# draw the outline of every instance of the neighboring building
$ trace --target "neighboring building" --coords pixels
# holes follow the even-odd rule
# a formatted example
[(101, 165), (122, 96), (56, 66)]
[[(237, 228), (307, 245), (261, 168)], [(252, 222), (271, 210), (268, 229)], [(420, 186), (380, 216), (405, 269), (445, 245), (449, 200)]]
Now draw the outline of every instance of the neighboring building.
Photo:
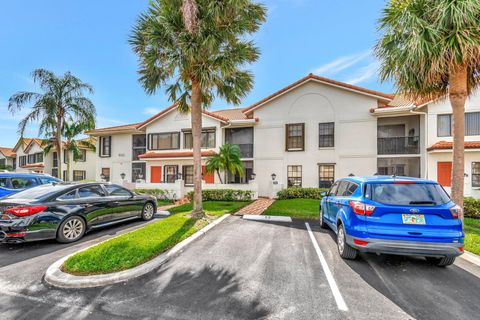
[[(61, 178), (58, 172), (58, 162), (56, 149), (53, 149), (45, 155), (42, 145), (42, 140), (37, 138), (24, 138), (19, 140), (13, 150), (16, 152), (16, 172), (28, 172), (45, 173), (65, 180), (67, 167), (66, 161), (66, 157), (73, 157), (72, 153), (65, 150), (63, 155), (64, 163), (62, 166), (63, 172)], [(80, 140), (80, 147), (82, 151), (82, 158), (77, 161), (71, 161), (69, 176), (69, 181), (95, 180), (96, 165), (97, 161), (95, 152), (86, 146), (82, 145)]]
[(15, 152), (12, 148), (4, 147), (0, 147), (0, 168), (2, 168), (11, 167), (13, 171), (15, 170), (16, 166), (16, 156)]
[[(222, 143), (239, 144), (246, 171), (245, 179), (223, 173), (223, 180), (229, 183), (247, 183), (254, 175), (259, 196), (271, 196), (274, 177), (280, 186), (329, 187), (334, 180), (349, 175), (369, 175), (378, 174), (420, 177), (426, 177), (437, 180), (448, 189), (450, 182), (451, 153), (450, 106), (448, 102), (412, 103), (400, 95), (387, 94), (332, 80), (311, 74), (246, 108), (223, 110), (203, 113), (202, 154), (205, 160), (217, 151)], [(89, 134), (98, 138), (97, 179), (101, 176), (114, 182), (174, 183), (180, 176), (186, 186), (193, 185), (193, 177), (190, 114), (180, 114), (174, 106), (170, 106), (144, 122), (122, 126), (91, 130)], [(480, 196), (475, 190), (480, 184), (480, 99), (475, 95), (467, 104), (466, 171), (466, 195)], [(205, 184), (220, 183), (217, 176), (204, 174)]]

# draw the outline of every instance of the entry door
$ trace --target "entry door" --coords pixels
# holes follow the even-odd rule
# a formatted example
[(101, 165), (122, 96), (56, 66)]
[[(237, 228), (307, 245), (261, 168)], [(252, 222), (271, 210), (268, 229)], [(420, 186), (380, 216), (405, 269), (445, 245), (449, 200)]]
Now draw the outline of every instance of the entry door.
[(451, 187), (452, 167), (452, 162), (438, 162), (437, 165), (437, 180), (439, 184), (445, 187)]
[(151, 169), (151, 183), (161, 183), (162, 173), (162, 167), (160, 166), (152, 166)]

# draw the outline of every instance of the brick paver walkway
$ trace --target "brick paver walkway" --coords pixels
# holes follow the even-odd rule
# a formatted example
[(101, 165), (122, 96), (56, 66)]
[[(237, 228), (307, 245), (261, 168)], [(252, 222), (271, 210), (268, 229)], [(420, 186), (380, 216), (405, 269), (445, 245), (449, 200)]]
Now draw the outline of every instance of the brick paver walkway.
[(271, 199), (261, 198), (257, 199), (257, 200), (236, 212), (236, 215), (259, 215), (263, 213), (275, 200)]

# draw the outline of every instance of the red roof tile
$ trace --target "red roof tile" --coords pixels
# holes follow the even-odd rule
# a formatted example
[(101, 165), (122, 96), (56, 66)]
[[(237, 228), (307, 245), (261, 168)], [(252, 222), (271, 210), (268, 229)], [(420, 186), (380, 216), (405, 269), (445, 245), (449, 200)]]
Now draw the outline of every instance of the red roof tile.
[(15, 150), (14, 152), (13, 148), (4, 147), (0, 147), (0, 151), (4, 156), (9, 157), (15, 157), (16, 155)]
[[(427, 148), (427, 151), (440, 150), (444, 150), (453, 149), (453, 143), (451, 142), (444, 141), (440, 141), (430, 146), (432, 147)], [(480, 149), (480, 141), (465, 141), (465, 149)]]
[(22, 168), (43, 168), (44, 166), (44, 164), (42, 163), (34, 163), (32, 164), (27, 164), (23, 166), (20, 167)]
[[(183, 152), (184, 151), (181, 151), (177, 152), (148, 152), (144, 154), (137, 156), (141, 159), (162, 158), (189, 158), (193, 157), (193, 151), (189, 151)], [(215, 155), (215, 153), (212, 149), (207, 151), (202, 151), (201, 155), (204, 157), (211, 156)]]

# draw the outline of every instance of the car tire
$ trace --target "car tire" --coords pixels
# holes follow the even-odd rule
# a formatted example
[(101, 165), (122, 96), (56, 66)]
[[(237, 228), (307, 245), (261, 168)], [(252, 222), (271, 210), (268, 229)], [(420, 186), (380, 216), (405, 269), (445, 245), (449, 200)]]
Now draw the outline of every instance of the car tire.
[(86, 229), (86, 224), (84, 220), (79, 216), (70, 216), (61, 223), (59, 228), (57, 234), (56, 240), (61, 243), (69, 243), (77, 241), (82, 238), (85, 233)]
[(321, 207), (320, 208), (319, 213), (320, 227), (324, 229), (328, 228), (327, 227), (327, 225), (324, 221), (323, 216), (323, 211)]
[(352, 260), (356, 259), (358, 252), (357, 250), (352, 247), (346, 242), (346, 238), (345, 231), (343, 224), (339, 224), (338, 226), (337, 237), (337, 248), (340, 256), (344, 259)]
[(457, 257), (452, 256), (449, 256), (440, 258), (430, 257), (426, 257), (426, 259), (428, 262), (433, 264), (439, 267), (444, 267), (452, 265), (455, 262), (456, 258)]
[(152, 220), (155, 214), (155, 207), (153, 203), (149, 202), (147, 202), (144, 206), (142, 210), (141, 218), (145, 221), (147, 221)]

